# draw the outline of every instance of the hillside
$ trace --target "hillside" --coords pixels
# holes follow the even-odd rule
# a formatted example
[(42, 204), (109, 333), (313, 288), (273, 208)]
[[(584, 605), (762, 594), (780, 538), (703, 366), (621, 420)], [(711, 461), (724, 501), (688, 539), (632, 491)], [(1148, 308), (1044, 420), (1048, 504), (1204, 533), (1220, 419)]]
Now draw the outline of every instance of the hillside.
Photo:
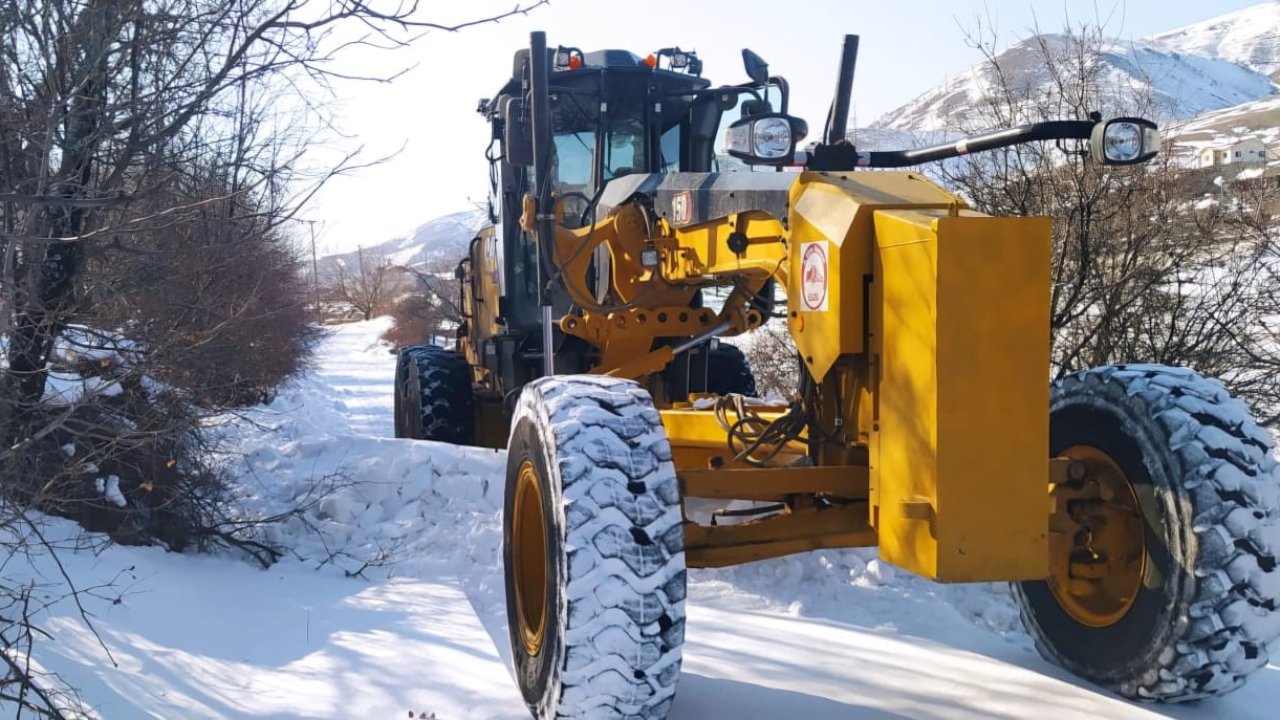
[(1147, 39), (1149, 43), (1166, 50), (1226, 60), (1280, 80), (1280, 2), (1266, 2), (1184, 27), (1157, 34)]
[(1268, 98), (1200, 115), (1169, 129), (1172, 141), (1181, 151), (1186, 152), (1189, 161), (1194, 161), (1195, 151), (1209, 147), (1219, 147), (1229, 142), (1245, 139), (1258, 139), (1271, 148), (1273, 164), (1277, 146), (1280, 146), (1280, 98)]
[[(1137, 88), (1150, 85), (1158, 119), (1183, 118), (1272, 96), (1277, 92), (1276, 86), (1263, 74), (1221, 58), (1198, 56), (1164, 49), (1148, 43), (1112, 41), (1105, 44), (1099, 59), (1098, 77), (1103, 88), (1118, 97), (1135, 94)], [(996, 77), (987, 63), (979, 63), (877, 120), (872, 127), (907, 131), (942, 131), (973, 121), (975, 109), (995, 86)], [(1063, 35), (1049, 34), (1026, 39), (995, 57), (1011, 87), (1030, 89), (1032, 96), (1055, 91), (1039, 45), (1042, 41), (1054, 56), (1068, 52), (1068, 39)]]
[[(1163, 122), (1188, 118), (1268, 98), (1280, 91), (1269, 75), (1277, 71), (1276, 61), (1280, 54), (1280, 3), (1270, 2), (1139, 40), (1130, 41), (1114, 39), (1101, 41), (1097, 70), (1103, 89), (1119, 99), (1149, 86), (1155, 106), (1154, 119)], [(973, 118), (974, 109), (994, 87), (996, 77), (988, 63), (980, 62), (878, 119), (871, 127), (920, 133), (952, 130)], [(1022, 40), (995, 56), (1010, 87), (1029, 90), (1032, 96), (1054, 92), (1052, 79), (1043, 59), (1046, 51), (1055, 56), (1069, 51), (1067, 38), (1060, 34), (1047, 33)]]
[[(362, 246), (364, 252), (374, 256), (383, 255), (395, 265), (415, 266), (441, 260), (451, 265), (465, 256), (469, 242), (487, 222), (486, 212), (474, 209), (454, 213), (435, 218), (419, 226), (411, 234), (372, 245)], [(357, 265), (357, 250), (327, 256), (321, 259), (322, 268), (333, 263), (341, 263), (349, 267)]]

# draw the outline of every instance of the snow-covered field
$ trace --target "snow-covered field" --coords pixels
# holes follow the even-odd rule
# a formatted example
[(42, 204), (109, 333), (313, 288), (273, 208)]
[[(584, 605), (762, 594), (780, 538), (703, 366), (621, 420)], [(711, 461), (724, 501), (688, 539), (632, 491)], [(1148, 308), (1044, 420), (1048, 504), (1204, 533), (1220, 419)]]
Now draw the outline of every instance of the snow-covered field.
[[(36, 649), (39, 665), (81, 690), (87, 704), (102, 718), (349, 718), (527, 718), (509, 672), (501, 561), (502, 453), (392, 439), (392, 354), (377, 341), (384, 320), (336, 327), (321, 347), (317, 370), (286, 388), (273, 403), (226, 429), (247, 505), (267, 515), (305, 504), (306, 513), (270, 526), (271, 539), (291, 548), (290, 556), (266, 571), (239, 559), (169, 554), (159, 549), (119, 547), (58, 554), (81, 587), (112, 583), (81, 597), (106, 651), (67, 599), (42, 612), (37, 622), (51, 636)], [(1196, 717), (1273, 718), (1280, 699), (1280, 666), (1268, 666), (1241, 692), (1200, 706), (1174, 707), (1130, 704), (1081, 683), (1038, 657), (1019, 628), (1013, 604), (1001, 586), (937, 586), (876, 561), (874, 550), (820, 552), (724, 570), (691, 572), (685, 661), (671, 718), (761, 718)], [(5, 574), (25, 573), (54, 589), (59, 573), (51, 557)], [(75, 538), (70, 524), (49, 520), (42, 529), (50, 537)]]

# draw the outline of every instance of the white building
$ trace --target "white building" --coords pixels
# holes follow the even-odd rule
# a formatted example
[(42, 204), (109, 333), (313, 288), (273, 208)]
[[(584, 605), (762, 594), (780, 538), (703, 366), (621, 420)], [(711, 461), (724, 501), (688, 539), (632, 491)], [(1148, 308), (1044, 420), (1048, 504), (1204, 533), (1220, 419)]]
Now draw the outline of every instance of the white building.
[(1233, 164), (1243, 164), (1264, 163), (1268, 158), (1267, 146), (1261, 141), (1255, 138), (1247, 138), (1226, 144), (1213, 147), (1205, 148), (1200, 151), (1199, 166), (1203, 168)]

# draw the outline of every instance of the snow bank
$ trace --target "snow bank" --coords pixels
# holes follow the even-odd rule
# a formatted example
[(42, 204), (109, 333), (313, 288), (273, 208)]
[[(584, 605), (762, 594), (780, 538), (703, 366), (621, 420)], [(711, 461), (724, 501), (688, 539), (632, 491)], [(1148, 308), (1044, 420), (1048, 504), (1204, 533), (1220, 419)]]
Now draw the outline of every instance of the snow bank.
[[(516, 718), (525, 711), (492, 638), (479, 623), (465, 594), (453, 585), (434, 579), (403, 578), (376, 583), (347, 579), (288, 559), (266, 572), (236, 559), (176, 555), (154, 548), (116, 547), (100, 552), (60, 552), (60, 560), (82, 588), (94, 588), (80, 599), (92, 615), (101, 642), (79, 617), (70, 600), (62, 599), (38, 620), (50, 638), (37, 646), (37, 664), (79, 690), (88, 708), (87, 716), (107, 720), (145, 718), (404, 718), (410, 712), (445, 718)], [(60, 574), (47, 553), (32, 561), (29, 579), (43, 584), (38, 597), (49, 602), (63, 594), (54, 581)], [(75, 537), (71, 525), (52, 521), (43, 529), (50, 537)], [(0, 701), (0, 712), (13, 717), (13, 709)]]

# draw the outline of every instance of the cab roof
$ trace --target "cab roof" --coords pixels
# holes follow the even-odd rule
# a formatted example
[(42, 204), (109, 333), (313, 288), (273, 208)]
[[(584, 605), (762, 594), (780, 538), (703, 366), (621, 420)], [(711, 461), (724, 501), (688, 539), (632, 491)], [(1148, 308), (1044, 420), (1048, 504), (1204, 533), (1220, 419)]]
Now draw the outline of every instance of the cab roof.
[[(550, 80), (550, 87), (574, 85), (583, 78), (594, 77), (601, 73), (645, 73), (653, 75), (662, 92), (677, 93), (681, 91), (706, 89), (711, 84), (709, 80), (699, 76), (667, 69), (650, 67), (643, 58), (625, 49), (604, 49), (581, 53), (583, 61), (581, 66), (572, 70), (565, 68), (554, 68), (555, 49), (548, 48), (548, 63), (553, 69)], [(496, 109), (500, 97), (520, 95), (521, 90), (522, 74), (531, 50), (524, 48), (514, 52), (512, 76), (490, 103), (490, 110)]]

